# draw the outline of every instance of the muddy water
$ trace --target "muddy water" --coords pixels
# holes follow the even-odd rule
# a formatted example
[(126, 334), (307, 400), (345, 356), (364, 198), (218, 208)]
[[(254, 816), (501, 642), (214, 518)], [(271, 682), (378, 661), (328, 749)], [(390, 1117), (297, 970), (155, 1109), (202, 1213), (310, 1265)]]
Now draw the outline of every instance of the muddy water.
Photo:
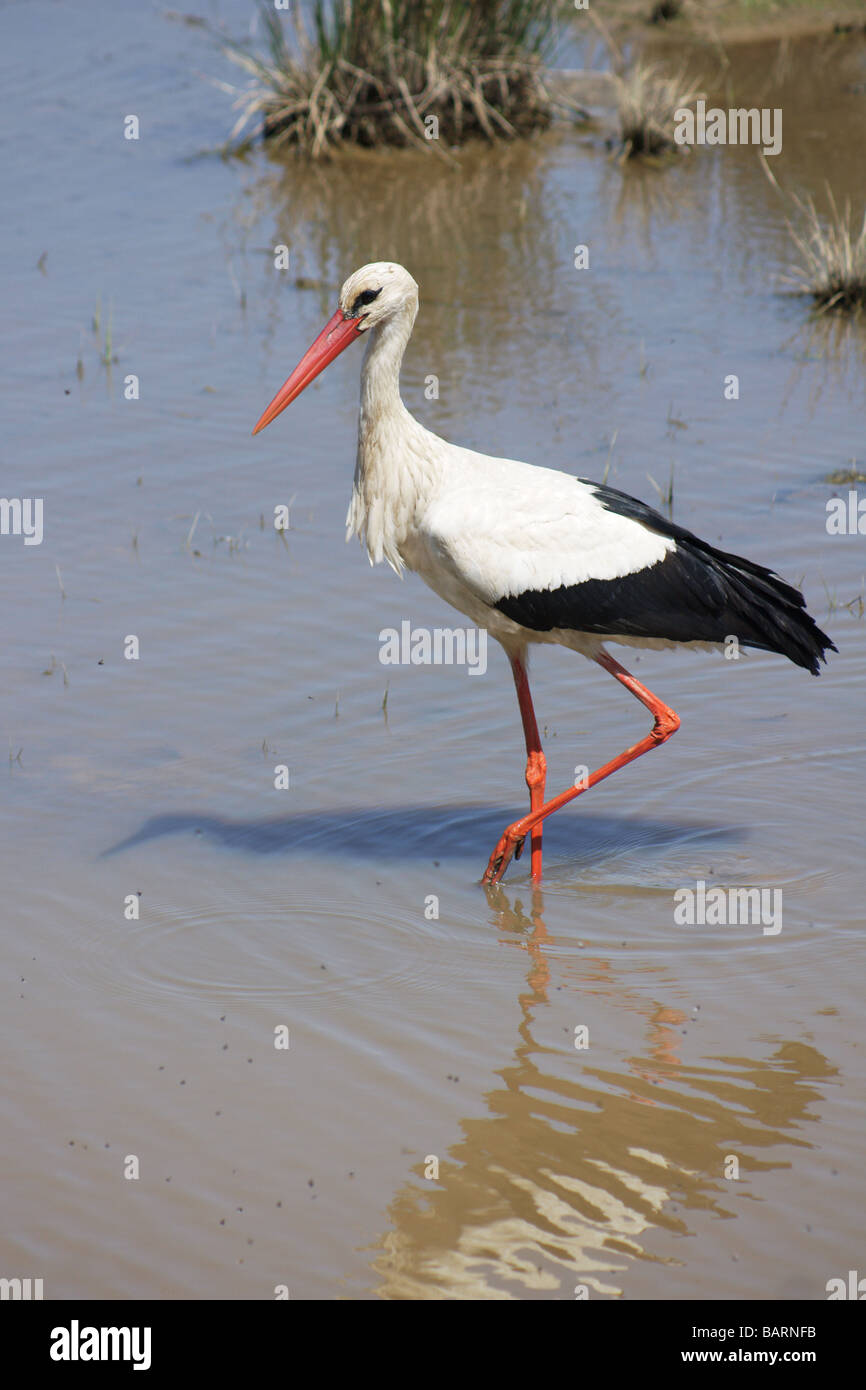
[[(3, 495), (44, 498), (44, 541), (0, 540), (6, 588), (2, 733), (10, 754), (2, 802), (4, 1079), (0, 1136), (3, 1277), (43, 1277), (46, 1296), (271, 1298), (281, 1284), (296, 1298), (571, 1298), (580, 1284), (594, 1297), (823, 1297), (826, 1281), (862, 1263), (861, 1010), (864, 540), (826, 534), (827, 472), (864, 459), (864, 329), (810, 322), (804, 305), (777, 290), (789, 252), (779, 200), (749, 150), (703, 151), (665, 171), (623, 171), (608, 161), (602, 132), (555, 132), (513, 150), (468, 152), (460, 169), (393, 153), (301, 175), (256, 156), (243, 164), (198, 155), (224, 138), (228, 107), (192, 70), (224, 71), (195, 30), (137, 6), (90, 5), (85, 26), (68, 6), (6, 10), (2, 102), (27, 141), (6, 137)], [(249, 427), (333, 307), (335, 286), (359, 262), (400, 258), (422, 283), (422, 312), (404, 370), (405, 401), (452, 440), (600, 477), (651, 501), (673, 472), (675, 519), (798, 580), (842, 651), (819, 681), (772, 656), (640, 655), (632, 667), (683, 716), (678, 739), (558, 816), (547, 830), (544, 892), (532, 893), (522, 860), (495, 894), (476, 886), (490, 848), (525, 800), (520, 729), (506, 664), (492, 649), (487, 672), (379, 664), (381, 628), (450, 625), (453, 616), (415, 580), (372, 569), (342, 534), (354, 449), (359, 360), (348, 353), (263, 437)], [(850, 149), (862, 125), (864, 52), (850, 44), (821, 66), (793, 50), (771, 84), (774, 50), (732, 54), (731, 82), (786, 111), (778, 178), (802, 190), (863, 197)], [(643, 713), (597, 671), (565, 652), (540, 652), (533, 681), (555, 786), (635, 740)], [(673, 893), (697, 884), (782, 890), (782, 928), (677, 924)], [(270, 521), (277, 503), (291, 503), (291, 532), (279, 538)], [(272, 247), (290, 245), (291, 271), (274, 272)], [(110, 305), (114, 364), (99, 361)], [(126, 114), (140, 115), (140, 141), (122, 139)], [(576, 244), (590, 245), (590, 271), (573, 270)], [(739, 401), (722, 396), (727, 373), (740, 376)], [(140, 399), (123, 399), (127, 375), (139, 376)], [(221, 9), (239, 27), (244, 5)]]

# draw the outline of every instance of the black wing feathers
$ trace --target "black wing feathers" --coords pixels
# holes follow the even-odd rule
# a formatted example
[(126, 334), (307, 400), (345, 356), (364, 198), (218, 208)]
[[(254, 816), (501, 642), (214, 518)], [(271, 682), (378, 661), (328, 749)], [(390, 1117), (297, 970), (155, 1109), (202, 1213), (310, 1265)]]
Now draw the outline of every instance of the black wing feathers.
[(535, 632), (560, 628), (591, 633), (685, 642), (695, 641), (722, 642), (733, 635), (744, 646), (778, 652), (816, 675), (826, 652), (837, 648), (806, 611), (802, 594), (766, 568), (744, 558), (718, 550), (638, 500), (610, 487), (590, 483), (603, 506), (676, 541), (676, 549), (652, 566), (614, 580), (593, 580), (548, 591), (532, 591), (500, 599), (495, 606), (510, 618)]

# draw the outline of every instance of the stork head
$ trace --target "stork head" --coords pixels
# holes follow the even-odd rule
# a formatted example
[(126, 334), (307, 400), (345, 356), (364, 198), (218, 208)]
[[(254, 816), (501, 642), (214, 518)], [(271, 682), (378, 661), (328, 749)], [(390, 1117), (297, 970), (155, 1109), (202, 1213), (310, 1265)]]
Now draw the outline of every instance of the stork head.
[(338, 308), (264, 412), (253, 430), (254, 435), (272, 422), (305, 388), (309, 383), (353, 341), (403, 311), (408, 311), (414, 321), (418, 303), (418, 286), (406, 269), (394, 262), (372, 262), (352, 274), (341, 287)]
[(401, 265), (391, 262), (374, 262), (364, 266), (352, 274), (345, 282), (340, 292), (339, 303), (340, 312), (346, 317), (357, 321), (359, 334), (374, 327), (410, 304), (417, 308), (418, 287), (411, 275)]

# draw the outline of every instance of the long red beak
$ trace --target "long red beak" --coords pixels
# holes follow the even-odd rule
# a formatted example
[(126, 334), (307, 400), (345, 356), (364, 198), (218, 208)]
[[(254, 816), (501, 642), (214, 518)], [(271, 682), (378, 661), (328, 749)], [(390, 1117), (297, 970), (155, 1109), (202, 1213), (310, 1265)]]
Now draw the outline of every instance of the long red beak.
[(358, 319), (344, 317), (342, 310), (338, 310), (325, 326), (264, 412), (252, 432), (254, 436), (269, 424), (353, 341), (360, 335)]

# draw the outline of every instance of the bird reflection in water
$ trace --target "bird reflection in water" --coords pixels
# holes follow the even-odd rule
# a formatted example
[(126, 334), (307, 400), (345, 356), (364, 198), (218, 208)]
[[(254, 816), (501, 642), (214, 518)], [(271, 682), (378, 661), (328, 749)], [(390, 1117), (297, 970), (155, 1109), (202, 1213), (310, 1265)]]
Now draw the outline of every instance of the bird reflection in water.
[[(799, 1124), (824, 1093), (815, 1083), (833, 1073), (824, 1057), (801, 1043), (753, 1044), (755, 1059), (705, 1056), (685, 1063), (679, 1055), (685, 1012), (650, 995), (645, 964), (629, 983), (618, 963), (575, 947), (573, 936), (558, 938), (545, 926), (543, 892), (533, 888), (526, 904), (497, 885), (486, 890), (492, 918), (504, 944), (527, 954), (526, 987), (518, 994), (519, 1017), (513, 1055), (498, 1072), (499, 1082), (485, 1094), (486, 1113), (461, 1120), (462, 1135), (440, 1160), (438, 1184), (406, 1182), (390, 1204), (391, 1228), (382, 1236), (374, 1262), (380, 1298), (474, 1299), (609, 1297), (622, 1296), (636, 1261), (675, 1264), (648, 1247), (657, 1232), (678, 1236), (695, 1235), (690, 1216), (734, 1217), (741, 1212), (724, 1177), (725, 1157), (732, 1151), (744, 1156), (742, 1191), (759, 1172), (789, 1167), (794, 1147), (809, 1148)], [(575, 1050), (572, 1036), (562, 1042), (563, 1006), (576, 999), (593, 1032), (606, 1038), (603, 1049)], [(644, 1019), (645, 1045), (640, 1057), (626, 1056), (609, 1039), (633, 1033), (634, 1019)], [(784, 1147), (765, 1160), (758, 1153), (774, 1146)]]

